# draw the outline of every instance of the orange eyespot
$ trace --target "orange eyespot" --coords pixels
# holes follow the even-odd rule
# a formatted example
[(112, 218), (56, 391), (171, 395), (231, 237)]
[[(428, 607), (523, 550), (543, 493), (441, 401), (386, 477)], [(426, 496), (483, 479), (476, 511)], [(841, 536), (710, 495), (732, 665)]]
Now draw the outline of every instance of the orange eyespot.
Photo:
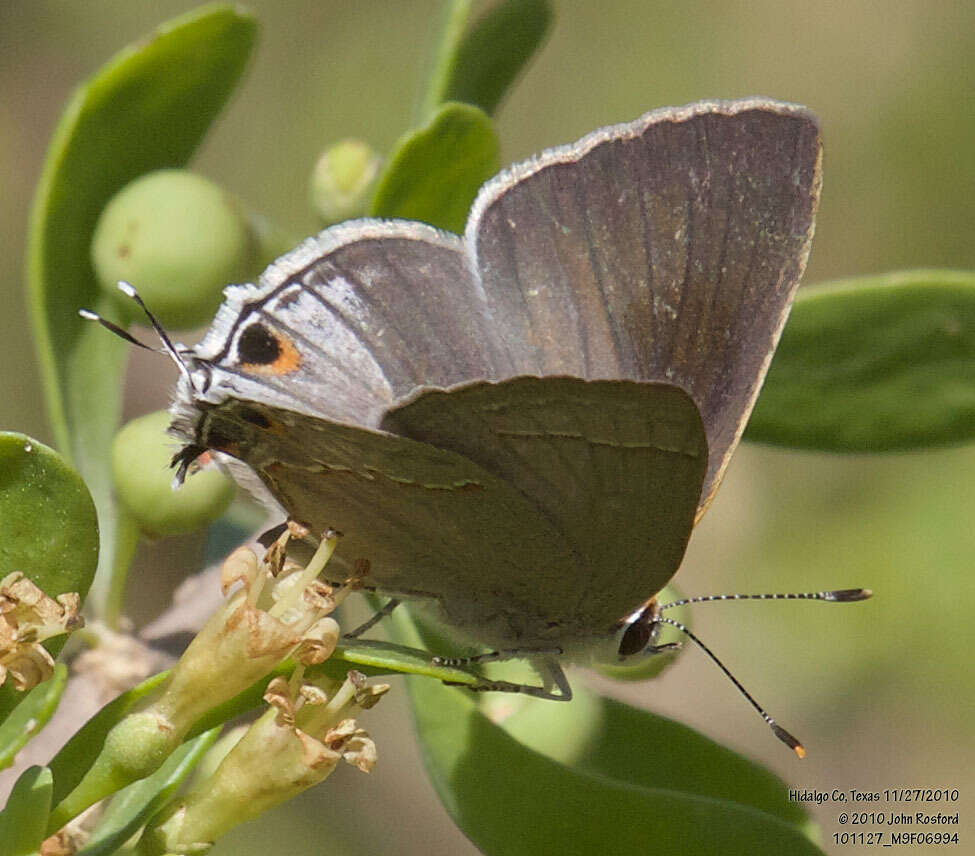
[(237, 346), (241, 368), (254, 374), (269, 376), (280, 376), (297, 370), (301, 364), (301, 356), (294, 344), (289, 338), (259, 322), (255, 322), (247, 326), (240, 335)]

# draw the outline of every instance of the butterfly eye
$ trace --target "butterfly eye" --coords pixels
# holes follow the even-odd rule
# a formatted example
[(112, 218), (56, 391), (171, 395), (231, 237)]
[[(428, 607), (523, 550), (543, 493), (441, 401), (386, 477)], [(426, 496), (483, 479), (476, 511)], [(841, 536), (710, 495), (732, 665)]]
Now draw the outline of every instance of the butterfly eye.
[(607, 670), (614, 675), (619, 671), (628, 671), (635, 668), (640, 669), (647, 658), (640, 656), (647, 648), (655, 642), (659, 625), (653, 620), (656, 614), (656, 600), (644, 604), (620, 621), (615, 632), (589, 648), (593, 664), (600, 670)]
[(655, 639), (659, 626), (653, 619), (653, 612), (648, 608), (640, 611), (629, 618), (617, 634), (618, 646), (618, 654), (621, 659), (640, 653)]

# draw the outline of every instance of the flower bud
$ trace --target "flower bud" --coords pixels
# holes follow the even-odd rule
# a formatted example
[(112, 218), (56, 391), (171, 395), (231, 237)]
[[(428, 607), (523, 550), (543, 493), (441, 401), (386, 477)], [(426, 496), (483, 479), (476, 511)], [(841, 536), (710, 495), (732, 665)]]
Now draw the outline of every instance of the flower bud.
[(220, 517), (232, 501), (235, 491), (234, 483), (223, 473), (213, 468), (206, 468), (191, 475), (179, 489), (173, 490), (170, 463), (173, 452), (173, 441), (168, 438), (165, 432), (170, 416), (163, 410), (132, 420), (115, 436), (112, 449), (112, 473), (117, 498), (146, 534), (151, 537), (177, 534), (201, 529)]
[(368, 144), (361, 140), (350, 138), (337, 143), (325, 151), (318, 160), (313, 171), (310, 184), (312, 205), (326, 226), (367, 214), (370, 198), (382, 163), (381, 159)]
[[(101, 287), (115, 298), (118, 280), (130, 281), (165, 328), (190, 328), (200, 326), (212, 319), (227, 283), (244, 281), (259, 266), (257, 240), (242, 209), (232, 197), (208, 179), (187, 171), (172, 169), (145, 174), (124, 187), (108, 202), (96, 225), (92, 246), (92, 260)], [(144, 317), (133, 308), (127, 313), (133, 322), (144, 323)]]
[(342, 760), (364, 772), (370, 772), (376, 761), (376, 746), (365, 730), (361, 729), (352, 715), (365, 708), (356, 701), (361, 697), (373, 703), (389, 688), (387, 684), (367, 688), (361, 674), (350, 672), (345, 682), (323, 681), (323, 686), (304, 685), (278, 677), (271, 681), (264, 696), (270, 707), (231, 749), (210, 777), (198, 783), (182, 802), (173, 807), (149, 835), (152, 845), (160, 852), (179, 854), (199, 853), (233, 827), (253, 818), (324, 780)]

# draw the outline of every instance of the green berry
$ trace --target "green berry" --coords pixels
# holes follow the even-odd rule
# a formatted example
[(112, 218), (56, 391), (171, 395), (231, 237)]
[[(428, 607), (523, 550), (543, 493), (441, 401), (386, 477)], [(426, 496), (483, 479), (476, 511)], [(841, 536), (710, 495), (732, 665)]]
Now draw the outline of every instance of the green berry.
[[(101, 287), (116, 297), (118, 280), (130, 281), (165, 328), (176, 329), (196, 328), (210, 321), (222, 298), (222, 290), (227, 284), (246, 280), (256, 267), (258, 250), (247, 218), (236, 201), (213, 182), (184, 170), (162, 170), (144, 175), (127, 185), (110, 200), (97, 222), (92, 245), (92, 261)], [(146, 323), (134, 306), (126, 313), (133, 322)]]
[(172, 490), (173, 471), (169, 464), (175, 450), (175, 443), (165, 433), (170, 418), (164, 410), (135, 419), (124, 426), (114, 439), (112, 451), (112, 473), (117, 498), (146, 534), (153, 537), (183, 533), (200, 529), (220, 517), (232, 500), (235, 491), (233, 482), (220, 471), (206, 469), (189, 476), (180, 489)]

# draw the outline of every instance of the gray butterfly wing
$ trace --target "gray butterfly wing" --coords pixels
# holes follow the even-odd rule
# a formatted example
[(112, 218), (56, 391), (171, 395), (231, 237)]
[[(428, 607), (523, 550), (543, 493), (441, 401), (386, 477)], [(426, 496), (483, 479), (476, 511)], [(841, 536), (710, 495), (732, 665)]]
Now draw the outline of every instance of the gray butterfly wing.
[[(510, 627), (508, 638), (535, 638), (561, 614), (577, 616), (574, 636), (616, 619), (667, 580), (679, 564), (696, 506), (702, 510), (718, 481), (762, 380), (808, 248), (818, 183), (818, 138), (814, 121), (798, 107), (751, 101), (658, 112), (541, 156), (488, 182), (475, 205), (464, 242), (416, 223), (360, 221), (329, 229), (269, 267), (256, 287), (234, 287), (203, 343), (185, 354), (192, 380), (181, 379), (173, 409), (173, 432), (191, 447), (218, 449), (249, 464), (290, 513), (311, 523), (347, 529), (342, 556), (371, 558), (380, 587), (438, 594), (461, 627), (483, 622), (489, 612), (498, 626), (530, 614), (534, 629)], [(461, 485), (469, 477), (491, 491), (443, 489), (428, 471), (427, 456), (447, 455)], [(678, 454), (659, 441), (653, 415), (659, 410), (689, 445)], [(506, 427), (491, 415), (472, 426), (470, 408), (514, 407), (522, 424)], [(705, 431), (711, 455), (708, 476), (703, 477)], [(461, 615), (465, 596), (481, 617)], [(518, 379), (543, 374), (578, 376), (571, 378)], [(477, 571), (494, 549), (501, 558)], [(522, 433), (495, 443), (497, 432)], [(381, 425), (408, 435), (394, 439)], [(495, 537), (490, 519), (503, 520)], [(659, 502), (677, 490), (674, 504)]]
[(228, 396), (258, 401), (268, 400), (297, 411), (348, 424), (376, 427), (386, 410), (422, 386), (446, 387), (475, 378), (494, 377), (499, 348), (460, 238), (414, 222), (363, 220), (332, 227), (270, 265), (256, 285), (232, 286), (204, 340), (185, 355), (194, 377), (192, 387), (185, 378), (180, 381), (173, 412), (175, 433), (184, 437), (192, 434), (198, 403), (219, 403)]
[[(450, 620), (506, 647), (602, 636), (642, 598), (656, 592), (678, 568), (692, 525), (708, 453), (698, 411), (685, 392), (668, 385), (559, 378), (517, 378), (496, 382), (454, 383), (491, 372), (499, 348), (474, 299), (452, 310), (446, 290), (464, 291), (466, 268), (456, 242), (415, 224), (371, 224), (349, 230), (322, 252), (322, 237), (284, 258), (254, 287), (235, 290), (207, 338), (190, 358), (196, 393), (181, 385), (174, 408), (174, 431), (193, 448), (210, 448), (245, 462), (285, 511), (319, 531), (331, 526), (345, 533), (337, 558), (371, 560), (370, 583), (385, 592), (436, 595)], [(388, 409), (380, 432), (369, 423), (403, 388), (415, 393)], [(446, 389), (420, 394), (423, 382)]]
[[(357, 558), (369, 559), (371, 569), (365, 583), (392, 594), (435, 598), (449, 622), (472, 633), (480, 641), (502, 647), (548, 646), (610, 634), (616, 622), (636, 604), (634, 591), (650, 593), (646, 569), (635, 554), (618, 571), (625, 586), (607, 586), (605, 576), (595, 574), (576, 544), (585, 543), (585, 532), (568, 539), (538, 506), (508, 482), (459, 454), (389, 433), (347, 426), (260, 403), (229, 399), (202, 412), (199, 429), (203, 443), (228, 455), (241, 457), (291, 516), (309, 525), (314, 533), (337, 528), (344, 536), (326, 574), (340, 582)], [(684, 502), (688, 533), (697, 496)], [(654, 443), (671, 445), (663, 428)], [(680, 436), (678, 457), (686, 458), (684, 436)], [(614, 496), (607, 495), (607, 506), (614, 506)], [(604, 508), (594, 512), (612, 518)], [(671, 572), (677, 562), (668, 557)]]
[(754, 403), (784, 323), (809, 250), (820, 184), (820, 142), (816, 119), (801, 107), (754, 98), (746, 101), (703, 103), (650, 113), (635, 122), (599, 130), (574, 145), (552, 150), (502, 173), (482, 188), (465, 232), (494, 326), (503, 338), (500, 365), (516, 367), (517, 373), (661, 381), (678, 385), (690, 393), (703, 415), (711, 459), (701, 500), (702, 512), (713, 495)]
[[(607, 630), (606, 614), (621, 618), (643, 599), (659, 591), (679, 567), (694, 521), (707, 464), (707, 443), (698, 408), (685, 392), (671, 385), (624, 381), (589, 381), (566, 377), (522, 377), (496, 383), (475, 383), (445, 391), (425, 391), (387, 415), (382, 426), (388, 430), (464, 456), (499, 477), (532, 502), (536, 514), (549, 522), (582, 561), (583, 574), (558, 582), (564, 609), (583, 598), (597, 621), (591, 629)], [(505, 588), (509, 581), (495, 576), (490, 583)]]

